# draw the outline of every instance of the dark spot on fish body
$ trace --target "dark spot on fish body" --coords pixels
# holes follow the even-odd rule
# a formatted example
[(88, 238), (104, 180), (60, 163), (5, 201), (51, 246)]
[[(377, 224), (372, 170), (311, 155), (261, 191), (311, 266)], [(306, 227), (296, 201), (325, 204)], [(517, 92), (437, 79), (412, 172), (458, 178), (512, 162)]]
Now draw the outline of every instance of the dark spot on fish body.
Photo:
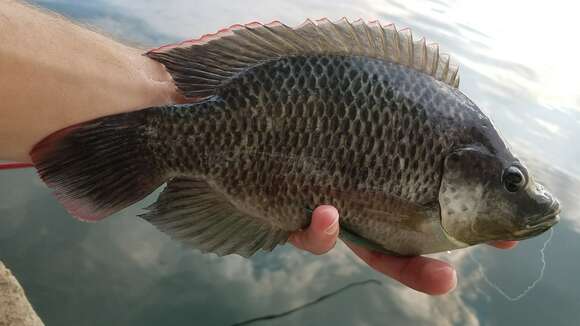
[[(359, 119), (355, 119), (352, 126), (353, 127), (352, 131), (354, 135), (360, 135), (361, 133), (362, 127), (362, 123)], [(360, 138), (358, 139), (363, 139), (361, 138)]]
[(310, 90), (314, 90), (316, 89), (316, 85), (317, 79), (316, 80), (313, 76), (309, 76), (309, 78), (307, 80), (307, 86), (306, 84), (305, 88)]
[[(320, 95), (325, 94), (329, 97), (331, 93), (332, 94), (337, 94), (335, 95), (342, 94), (342, 93), (337, 92), (339, 85), (340, 80), (331, 76), (322, 76), (317, 80), (319, 80), (319, 84), (321, 89), (319, 89)], [(324, 86), (322, 86), (323, 84), (324, 82)]]
[(335, 134), (329, 133), (330, 137), (332, 137), (332, 144), (333, 148), (340, 149), (344, 148), (343, 147), (342, 145), (343, 139), (343, 137), (339, 134)]
[(313, 70), (314, 74), (319, 75), (323, 75), (324, 69), (324, 67), (319, 63), (317, 63), (313, 65)]
[[(343, 95), (342, 100), (344, 104), (345, 108), (346, 108), (349, 110), (353, 109), (352, 108), (352, 105), (354, 101), (354, 97), (351, 92), (343, 91), (344, 94)], [(356, 110), (355, 113), (356, 115)]]
[(246, 74), (244, 75), (252, 78), (253, 79), (249, 82), (257, 83), (255, 82), (267, 81), (270, 77), (271, 76), (267, 74), (270, 72), (266, 69), (257, 69), (254, 74)]
[(423, 94), (424, 97), (423, 102), (427, 103), (431, 103), (433, 102), (435, 98), (433, 92), (431, 88), (425, 88), (425, 90)]
[(341, 122), (340, 132), (344, 133), (345, 134), (349, 134), (350, 125), (350, 121), (348, 119), (344, 118)]
[(347, 162), (356, 163), (357, 155), (357, 151), (351, 148), (351, 149), (348, 150), (348, 153), (346, 158)]
[(368, 121), (369, 121), (370, 112), (368, 111), (375, 111), (377, 108), (377, 102), (374, 97), (370, 96), (369, 97), (365, 96), (364, 99), (364, 105), (361, 107), (365, 109), (366, 115), (364, 119)]
[[(238, 83), (238, 89), (233, 88), (230, 92), (235, 93), (233, 94), (229, 94), (231, 95), (237, 95), (238, 98), (241, 99), (246, 96), (249, 92), (250, 91), (249, 87), (253, 84), (250, 83), (244, 78), (241, 83)], [(235, 94), (236, 92), (240, 92), (236, 94)]]
[[(415, 159), (418, 161), (420, 158), (418, 154), (418, 149), (416, 145), (415, 146), (411, 145), (411, 147), (410, 145), (407, 152), (409, 156), (410, 157), (413, 159)], [(417, 143), (415, 142), (414, 142), (412, 143)]]
[(359, 108), (354, 105), (352, 105), (352, 100), (354, 99), (350, 93), (347, 97), (349, 98), (348, 107), (347, 105), (348, 114), (347, 118), (353, 121), (357, 119)]
[(342, 135), (342, 145), (346, 148), (348, 149), (351, 148), (353, 141), (353, 137), (347, 132), (343, 132)]
[[(379, 140), (380, 140), (384, 137), (383, 136), (385, 130), (385, 126), (381, 125), (379, 125), (375, 128), (374, 133), (374, 137)], [(381, 152), (382, 148), (383, 147), (376, 149)], [(378, 144), (383, 145), (383, 142), (381, 141), (378, 142), (380, 143)]]
[[(378, 154), (376, 155), (382, 155), (386, 156), (385, 153), (388, 147), (386, 146), (386, 142), (380, 138), (376, 138), (375, 141), (375, 147), (376, 147), (374, 152)], [(379, 129), (383, 129), (381, 128), (379, 127)]]
[(371, 167), (376, 167), (377, 165), (377, 158), (375, 154), (374, 153), (372, 154), (368, 154), (366, 158), (365, 159)]
[(359, 107), (359, 114), (362, 112), (367, 110), (368, 102), (368, 100), (364, 95), (360, 95), (356, 97), (356, 99), (355, 104), (358, 109)]
[(366, 183), (368, 178), (369, 178), (369, 168), (366, 166), (361, 166), (358, 170), (358, 174), (357, 179), (361, 181), (362, 183)]
[(283, 90), (280, 90), (278, 94), (279, 101), (285, 108), (285, 116), (291, 116), (291, 112), (287, 106), (285, 105), (288, 103), (288, 99), (289, 95), (287, 91)]
[(308, 118), (304, 118), (305, 121), (306, 119), (306, 124), (307, 128), (305, 128), (304, 132), (312, 132), (316, 131), (317, 126), (318, 128), (319, 115), (315, 114)]
[(338, 81), (338, 88), (342, 94), (343, 92), (346, 97), (347, 93), (348, 93), (349, 96), (350, 94), (351, 100), (349, 103), (352, 102), (352, 95), (350, 88), (351, 84), (351, 81), (346, 79), (341, 79), (336, 81)]
[[(293, 111), (293, 116), (297, 117), (297, 118), (305, 116), (305, 106), (300, 104), (296, 104), (295, 107), (295, 109)], [(301, 101), (297, 103), (301, 103), (303, 101)]]
[(340, 78), (344, 77), (346, 75), (347, 69), (345, 62), (341, 60), (339, 64), (336, 66), (336, 70), (334, 70), (332, 71), (335, 77)]
[(402, 127), (403, 130), (410, 131), (409, 129), (411, 124), (411, 117), (407, 114), (408, 115), (404, 115)]
[(406, 135), (406, 130), (405, 130), (401, 127), (400, 126), (397, 130), (397, 137), (396, 141), (399, 142), (403, 141), (405, 139)]
[(398, 151), (399, 155), (403, 156), (407, 155), (406, 154), (407, 145), (404, 142), (400, 142), (398, 146)]
[(315, 130), (318, 132), (324, 131), (328, 129), (328, 118), (324, 116), (322, 116), (322, 118), (317, 120), (317, 123), (315, 127)]
[(354, 81), (358, 76), (359, 72), (356, 68), (357, 67), (351, 67), (349, 63), (345, 63), (346, 66), (347, 64), (347, 70), (348, 78), (350, 81)]
[(335, 115), (329, 119), (329, 129), (334, 130), (338, 130), (340, 125), (340, 121), (338, 117), (338, 116)]
[(313, 146), (307, 146), (307, 147), (302, 148), (304, 155), (308, 156), (312, 156), (314, 155), (317, 148)]
[(253, 94), (247, 94), (246, 96), (247, 104), (252, 107), (254, 107), (258, 106), (259, 101), (257, 96)]
[(324, 107), (324, 111), (325, 119), (330, 120), (336, 117), (336, 110), (334, 106), (333, 105), (322, 102), (324, 104), (320, 104)]
[(355, 78), (350, 81), (350, 87), (354, 93), (358, 92), (362, 87), (361, 81), (360, 78)]
[(347, 106), (345, 105), (339, 105), (336, 109), (336, 116), (341, 117), (346, 117), (347, 113)]
[(256, 147), (262, 149), (263, 149), (265, 142), (265, 140), (267, 136), (265, 133), (260, 133), (262, 132), (256, 134), (257, 138)]
[[(361, 76), (361, 80), (364, 85), (368, 85), (371, 78), (370, 77), (369, 78), (370, 74), (364, 71), (362, 71)], [(367, 94), (369, 93), (367, 92), (366, 92)]]
[(286, 76), (284, 83), (284, 87), (289, 90), (291, 91), (295, 90), (296, 84), (296, 79), (294, 75), (290, 74), (291, 75)]
[(306, 75), (312, 75), (313, 71), (313, 61), (311, 56), (304, 64), (302, 67), (303, 71)]
[(281, 90), (283, 86), (284, 82), (284, 80), (282, 77), (278, 76), (272, 80), (272, 85), (274, 89), (279, 90)]
[[(308, 175), (308, 179), (306, 180), (307, 184), (321, 184), (321, 177), (319, 174), (315, 173), (311, 173), (309, 174)], [(315, 197), (319, 197), (320, 195), (316, 193), (312, 193), (311, 191), (310, 195)], [(306, 172), (307, 173), (311, 171)]]
[(370, 122), (366, 122), (364, 125), (364, 132), (363, 136), (367, 137), (368, 139), (372, 139), (372, 136), (374, 132), (375, 126), (374, 124)]
[[(255, 143), (255, 138), (254, 140), (255, 134), (253, 133), (244, 133), (245, 138), (247, 145), (245, 146), (250, 146)], [(242, 134), (240, 133), (236, 133), (236, 139), (240, 139), (242, 138)]]
[(285, 62), (279, 61), (278, 63), (280, 64), (276, 65), (276, 71), (282, 76), (286, 76), (290, 74), (292, 70), (290, 65), (289, 62)]
[(366, 152), (366, 141), (364, 137), (357, 137), (356, 140), (355, 144), (355, 148), (359, 150), (357, 151), (363, 153)]
[(357, 104), (359, 107), (359, 118), (364, 121), (368, 121), (369, 119), (369, 111), (374, 106), (367, 101), (366, 101), (364, 96), (362, 96)]

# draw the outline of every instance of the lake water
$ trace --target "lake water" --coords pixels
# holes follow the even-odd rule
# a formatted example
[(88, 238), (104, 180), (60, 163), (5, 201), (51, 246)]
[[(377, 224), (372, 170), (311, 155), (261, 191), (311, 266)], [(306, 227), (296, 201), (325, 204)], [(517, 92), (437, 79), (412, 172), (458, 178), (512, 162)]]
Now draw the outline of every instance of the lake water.
[(253, 317), (285, 311), (352, 282), (375, 278), (383, 285), (368, 285), (352, 288), (317, 305), (288, 316), (263, 323), (269, 325), (577, 325), (580, 318), (580, 236), (580, 106), (578, 50), (575, 39), (580, 28), (573, 2), (556, 1), (534, 4), (528, 1), (481, 1), (477, 3), (439, 0), (427, 1), (284, 1), (212, 1), (46, 0), (34, 2), (130, 43), (144, 48), (194, 37), (237, 23), (279, 20), (293, 26), (308, 18), (328, 17), (335, 19), (343, 16), (395, 23), (439, 44), (461, 64), (461, 89), (487, 111), (516, 153), (523, 157), (534, 172), (561, 201), (563, 206), (562, 218), (545, 253), (547, 265), (542, 279), (528, 295), (515, 302), (508, 301), (485, 282), (478, 266), (470, 256), (480, 263), (488, 278), (512, 296), (516, 296), (537, 278), (541, 270), (540, 250), (549, 234), (521, 243), (515, 250), (503, 251), (484, 246), (436, 255), (455, 264), (459, 272), (459, 286), (451, 295), (430, 297), (403, 287), (368, 268), (341, 244), (331, 253), (318, 258), (286, 246), (248, 260), (236, 256), (220, 258), (184, 248), (135, 216), (148, 203), (141, 203), (96, 225), (73, 220), (56, 201), (32, 170), (8, 171), (0, 173), (0, 257), (19, 278), (36, 310), (47, 325), (228, 325)]

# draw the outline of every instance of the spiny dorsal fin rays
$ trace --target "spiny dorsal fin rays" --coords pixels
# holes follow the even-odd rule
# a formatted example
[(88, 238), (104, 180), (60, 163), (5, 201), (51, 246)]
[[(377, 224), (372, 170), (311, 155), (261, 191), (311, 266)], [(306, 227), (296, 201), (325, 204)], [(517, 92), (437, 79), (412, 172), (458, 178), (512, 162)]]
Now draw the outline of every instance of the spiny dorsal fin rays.
[(205, 35), (199, 39), (186, 41), (178, 44), (161, 47), (147, 52), (148, 56), (164, 64), (185, 96), (194, 99), (202, 99), (211, 96), (231, 78), (241, 71), (262, 63), (284, 57), (302, 55), (323, 55), (366, 56), (400, 64), (429, 75), (453, 87), (459, 87), (458, 67), (450, 62), (449, 56), (439, 53), (439, 47), (435, 44), (428, 44), (424, 38), (414, 41), (410, 29), (397, 30), (393, 24), (384, 26), (377, 21), (367, 23), (359, 19), (351, 23), (345, 18), (334, 22), (327, 19), (307, 20), (296, 28), (289, 27), (277, 21), (264, 25), (255, 22), (244, 25), (235, 25), (212, 34)]
[[(426, 52), (429, 56), (429, 60), (428, 58), (427, 63), (429, 66), (429, 70), (427, 73), (431, 75), (435, 73), (437, 73), (437, 66), (440, 61), (439, 50), (439, 48), (437, 44), (430, 44), (426, 46), (430, 47), (429, 48)], [(437, 78), (437, 76), (434, 77)]]
[[(401, 54), (400, 58), (401, 62), (398, 63), (411, 67), (414, 65), (415, 61), (414, 54), (415, 50), (413, 42), (413, 36), (409, 28), (403, 29), (398, 31), (400, 43)], [(420, 70), (420, 67), (415, 67), (419, 70)]]

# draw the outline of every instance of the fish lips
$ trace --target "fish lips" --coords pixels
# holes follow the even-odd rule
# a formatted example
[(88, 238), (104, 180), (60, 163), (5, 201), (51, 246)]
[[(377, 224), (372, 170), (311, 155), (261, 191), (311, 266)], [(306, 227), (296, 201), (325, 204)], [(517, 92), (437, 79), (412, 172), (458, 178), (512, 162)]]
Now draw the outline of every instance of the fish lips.
[(521, 240), (533, 237), (541, 234), (548, 230), (553, 226), (558, 223), (560, 219), (559, 215), (561, 211), (560, 205), (558, 201), (554, 199), (549, 207), (546, 211), (539, 215), (528, 218), (526, 223), (523, 228), (519, 230), (513, 234), (517, 237), (513, 240)]

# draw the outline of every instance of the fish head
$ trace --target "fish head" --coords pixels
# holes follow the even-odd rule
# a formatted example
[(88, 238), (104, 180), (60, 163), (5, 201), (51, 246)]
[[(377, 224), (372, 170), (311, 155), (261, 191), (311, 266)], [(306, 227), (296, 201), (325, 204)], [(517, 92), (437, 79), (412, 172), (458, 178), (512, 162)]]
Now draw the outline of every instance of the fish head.
[(474, 147), (467, 147), (453, 151), (445, 158), (443, 174), (439, 194), (439, 200), (441, 216), (441, 226), (449, 239), (464, 246), (496, 240), (521, 240), (541, 234), (558, 222), (560, 209), (559, 201), (547, 191), (543, 186), (536, 182), (522, 163), (508, 152), (500, 155), (491, 153), (484, 148)]

